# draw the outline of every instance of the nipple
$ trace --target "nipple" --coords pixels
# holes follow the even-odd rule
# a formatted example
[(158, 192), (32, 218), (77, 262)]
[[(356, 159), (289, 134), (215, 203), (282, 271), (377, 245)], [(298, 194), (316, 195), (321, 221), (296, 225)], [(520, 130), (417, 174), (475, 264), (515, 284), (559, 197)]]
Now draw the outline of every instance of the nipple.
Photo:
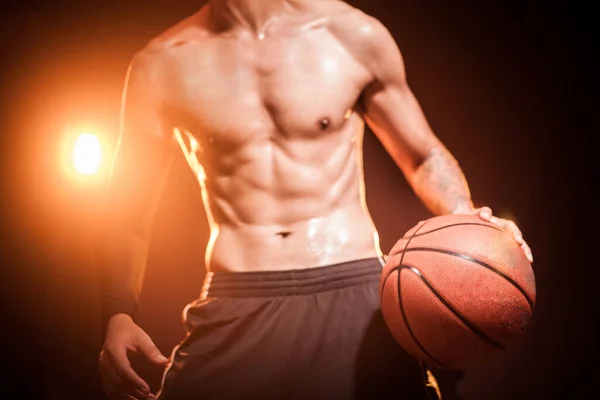
[(322, 130), (326, 130), (330, 124), (330, 119), (328, 118), (324, 118), (319, 121), (319, 125)]

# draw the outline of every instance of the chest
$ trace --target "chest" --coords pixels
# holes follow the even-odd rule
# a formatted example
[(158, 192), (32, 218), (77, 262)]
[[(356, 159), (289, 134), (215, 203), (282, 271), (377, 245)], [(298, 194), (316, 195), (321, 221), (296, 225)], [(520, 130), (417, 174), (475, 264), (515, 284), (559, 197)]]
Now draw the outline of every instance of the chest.
[(245, 43), (234, 40), (216, 39), (189, 49), (180, 70), (181, 84), (179, 88), (180, 109), (188, 127), (201, 142), (209, 140), (232, 146), (238, 146), (250, 140), (266, 135), (281, 135), (291, 137), (314, 137), (339, 129), (348, 118), (369, 78), (367, 73), (333, 37), (322, 30), (301, 35), (289, 35)]

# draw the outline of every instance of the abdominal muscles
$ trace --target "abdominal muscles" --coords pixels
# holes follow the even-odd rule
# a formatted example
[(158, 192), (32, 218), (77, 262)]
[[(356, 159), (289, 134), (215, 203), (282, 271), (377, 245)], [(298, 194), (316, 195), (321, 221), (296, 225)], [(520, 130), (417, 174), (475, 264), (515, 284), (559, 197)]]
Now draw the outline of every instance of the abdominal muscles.
[(219, 143), (213, 143), (213, 148), (200, 148), (188, 155), (188, 161), (199, 177), (211, 229), (211, 236), (206, 253), (206, 268), (211, 271), (240, 271), (281, 270), (318, 267), (357, 259), (380, 256), (377, 235), (365, 204), (361, 154), (362, 122), (359, 117), (354, 117), (336, 131), (313, 137), (284, 135), (276, 133), (257, 135), (236, 149), (219, 148)]

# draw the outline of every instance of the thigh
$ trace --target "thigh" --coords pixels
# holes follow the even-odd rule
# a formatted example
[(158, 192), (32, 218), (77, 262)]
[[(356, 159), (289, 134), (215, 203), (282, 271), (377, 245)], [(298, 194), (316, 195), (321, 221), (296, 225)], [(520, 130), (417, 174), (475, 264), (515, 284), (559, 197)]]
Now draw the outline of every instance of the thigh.
[(328, 354), (324, 354), (324, 358), (336, 358), (345, 362), (346, 374), (351, 377), (352, 383), (346, 398), (359, 399), (430, 400), (424, 384), (422, 371), (419, 362), (402, 349), (389, 332), (380, 310), (379, 281), (368, 284), (349, 288), (333, 301), (339, 303), (336, 308), (341, 316), (332, 321), (328, 332), (341, 338), (343, 345), (331, 348)]
[(379, 309), (378, 286), (375, 282), (307, 295), (257, 299), (211, 299), (191, 306), (187, 313), (186, 324), (189, 334), (174, 353), (171, 367), (166, 372), (160, 400), (192, 399), (309, 399), (313, 400), (388, 399), (428, 400), (419, 364), (394, 341), (386, 327)]
[(277, 335), (276, 322), (274, 318), (280, 308), (278, 299), (269, 298), (259, 299), (210, 299), (193, 305), (186, 312), (185, 325), (188, 332), (186, 339), (174, 350), (171, 365), (165, 374), (160, 395), (160, 400), (203, 399), (281, 399), (282, 389), (288, 386), (289, 377), (285, 354), (288, 345), (285, 340), (269, 340)]

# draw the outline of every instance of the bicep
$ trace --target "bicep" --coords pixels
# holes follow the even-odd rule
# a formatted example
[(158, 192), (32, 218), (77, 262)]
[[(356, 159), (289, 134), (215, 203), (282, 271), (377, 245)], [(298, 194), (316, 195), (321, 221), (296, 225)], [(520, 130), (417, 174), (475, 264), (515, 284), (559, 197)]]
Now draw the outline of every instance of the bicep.
[(372, 81), (364, 90), (361, 97), (361, 104), (364, 111), (364, 118), (370, 127), (396, 162), (405, 172), (416, 167), (432, 150), (439, 142), (432, 130), (418, 101), (407, 83), (403, 60), (399, 50), (393, 38), (385, 28), (381, 27), (378, 33), (379, 39), (373, 51), (374, 55), (368, 66), (372, 76)]
[(166, 117), (160, 90), (160, 83), (155, 63), (143, 56), (136, 56), (129, 69), (124, 87), (121, 114), (121, 126), (117, 144), (110, 170), (110, 190), (109, 199), (110, 215), (115, 223), (140, 232), (147, 234), (168, 176), (174, 149), (171, 128)]

